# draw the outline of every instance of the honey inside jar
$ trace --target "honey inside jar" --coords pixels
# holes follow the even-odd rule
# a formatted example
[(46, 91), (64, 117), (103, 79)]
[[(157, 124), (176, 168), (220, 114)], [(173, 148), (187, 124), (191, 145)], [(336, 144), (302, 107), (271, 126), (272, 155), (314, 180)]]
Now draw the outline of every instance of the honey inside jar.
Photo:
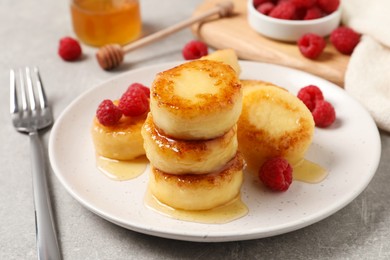
[(93, 46), (100, 46), (114, 43), (122, 45), (134, 40), (138, 38), (141, 32), (142, 25), (139, 2), (138, 0), (72, 0), (71, 5), (71, 9), (73, 28), (78, 38), (86, 44)]

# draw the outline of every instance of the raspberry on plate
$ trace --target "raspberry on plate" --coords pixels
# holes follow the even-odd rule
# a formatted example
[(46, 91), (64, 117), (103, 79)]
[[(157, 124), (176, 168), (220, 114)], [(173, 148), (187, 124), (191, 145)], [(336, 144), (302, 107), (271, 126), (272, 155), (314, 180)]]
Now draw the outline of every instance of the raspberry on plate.
[(143, 90), (139, 87), (129, 87), (125, 93), (122, 96), (119, 101), (118, 107), (122, 112), (125, 116), (138, 116), (144, 114), (149, 108), (149, 102), (148, 98)]
[(278, 3), (272, 10), (269, 14), (270, 17), (281, 19), (291, 20), (294, 18), (296, 10), (296, 8), (294, 4), (288, 1), (283, 1), (285, 2)]
[(182, 50), (182, 54), (185, 60), (191, 60), (198, 59), (208, 54), (208, 46), (203, 42), (194, 40), (187, 43)]
[(100, 124), (104, 125), (105, 126), (110, 126), (114, 125), (119, 121), (122, 116), (122, 113), (120, 109), (110, 100), (106, 99), (101, 102), (98, 107), (96, 112), (96, 116)]
[(310, 111), (313, 111), (318, 101), (324, 100), (323, 94), (320, 88), (314, 85), (309, 85), (302, 88), (298, 91), (297, 97), (307, 106)]
[(331, 103), (328, 102), (324, 100), (319, 100), (316, 105), (313, 111), (312, 112), (313, 118), (316, 126), (324, 128), (329, 126), (335, 121), (336, 117), (335, 109), (334, 108)]
[(342, 53), (347, 55), (351, 54), (356, 46), (359, 42), (361, 37), (361, 35), (356, 32), (352, 29), (348, 27), (339, 27), (332, 31), (332, 32), (330, 36), (330, 41), (337, 50)]
[(314, 59), (318, 58), (323, 51), (326, 46), (326, 42), (325, 42), (324, 38), (316, 34), (311, 33), (307, 33), (302, 36), (298, 41), (298, 47), (303, 56), (310, 59)]
[(61, 58), (66, 61), (72, 61), (76, 60), (81, 56), (82, 52), (81, 46), (80, 45), (78, 41), (70, 37), (63, 37), (62, 39), (61, 37), (59, 44), (58, 53)]
[(277, 191), (286, 191), (289, 187), (292, 182), (292, 171), (293, 171), (292, 167), (287, 160), (281, 157), (276, 157), (268, 160), (263, 164), (259, 171), (259, 178), (264, 184), (266, 186), (272, 190)]
[(128, 87), (128, 91), (131, 88), (135, 88), (133, 87), (139, 88), (143, 91), (148, 98), (150, 97), (150, 88), (149, 88), (144, 85), (140, 83), (133, 83)]

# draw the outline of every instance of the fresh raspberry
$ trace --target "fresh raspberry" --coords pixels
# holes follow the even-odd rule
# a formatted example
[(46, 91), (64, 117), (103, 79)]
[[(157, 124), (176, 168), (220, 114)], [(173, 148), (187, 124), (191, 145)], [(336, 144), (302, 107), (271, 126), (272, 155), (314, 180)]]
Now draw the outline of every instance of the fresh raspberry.
[(320, 100), (318, 101), (317, 101), (316, 105), (312, 113), (315, 124), (318, 127), (322, 127), (322, 128), (330, 126), (335, 120), (336, 116), (335, 110), (333, 106), (328, 102), (324, 100)]
[(350, 55), (353, 51), (356, 46), (359, 42), (361, 37), (361, 35), (356, 32), (352, 29), (348, 27), (339, 27), (335, 29), (331, 33), (330, 37), (330, 41), (337, 50), (341, 53), (348, 55)]
[(102, 125), (109, 126), (115, 125), (120, 119), (122, 117), (122, 113), (120, 109), (110, 100), (106, 99), (101, 102), (98, 107), (96, 112), (96, 116), (98, 120)]
[(318, 58), (323, 51), (326, 46), (326, 43), (324, 38), (316, 34), (311, 33), (307, 33), (302, 36), (298, 41), (298, 47), (303, 56), (310, 59), (314, 59)]
[(317, 0), (317, 4), (325, 13), (329, 14), (337, 10), (339, 6), (340, 2), (340, 0)]
[(63, 37), (62, 39), (61, 37), (59, 44), (58, 53), (61, 58), (66, 61), (72, 61), (76, 60), (81, 56), (82, 52), (81, 46), (80, 45), (78, 41), (70, 37)]
[[(289, 2), (292, 0), (276, 0), (276, 4), (277, 5), (278, 5), (284, 2)], [(274, 3), (275, 1), (275, 0), (273, 1)]]
[(128, 87), (128, 91), (131, 88), (135, 88), (133, 87), (139, 88), (143, 91), (148, 98), (150, 97), (150, 89), (144, 85), (140, 83), (133, 83)]
[(119, 101), (118, 107), (122, 112), (125, 116), (137, 116), (141, 115), (147, 111), (149, 107), (149, 103), (148, 98), (145, 93), (141, 88), (137, 87), (129, 87), (127, 91), (123, 94)]
[(323, 17), (323, 13), (321, 9), (319, 7), (315, 6), (312, 7), (307, 9), (305, 16), (304, 15), (303, 20), (308, 20), (317, 19)]
[(324, 100), (323, 94), (320, 88), (314, 85), (309, 85), (302, 88), (298, 91), (297, 97), (307, 106), (310, 111), (313, 111), (315, 107), (317, 102), (320, 101)]
[(276, 157), (268, 160), (263, 164), (259, 171), (259, 178), (264, 184), (264, 185), (273, 190), (278, 191), (286, 191), (289, 187), (292, 182), (292, 173), (293, 169), (287, 160), (281, 157)]
[(271, 2), (271, 0), (253, 0), (253, 6), (256, 8), (260, 5), (264, 3)]
[(189, 42), (183, 47), (182, 54), (185, 60), (189, 60), (198, 59), (208, 54), (208, 49), (207, 45), (204, 42), (200, 41), (196, 41), (194, 40)]
[(296, 20), (303, 20), (303, 19), (306, 14), (306, 8), (296, 8), (296, 11), (295, 11), (293, 19)]
[(294, 19), (295, 11), (296, 13), (296, 8), (294, 4), (288, 1), (283, 2), (279, 3), (278, 3), (269, 14), (269, 16), (274, 18), (290, 20)]
[(275, 5), (271, 2), (266, 2), (261, 4), (255, 9), (261, 13), (265, 15), (267, 15), (274, 9)]
[(317, 0), (291, 0), (291, 1), (296, 7), (297, 8), (309, 8), (315, 5), (316, 1)]

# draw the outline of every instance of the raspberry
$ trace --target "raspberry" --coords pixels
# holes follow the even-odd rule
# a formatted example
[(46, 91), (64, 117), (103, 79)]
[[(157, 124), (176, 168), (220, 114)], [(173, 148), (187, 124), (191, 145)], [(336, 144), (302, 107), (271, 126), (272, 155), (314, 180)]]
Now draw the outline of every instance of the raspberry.
[(322, 13), (321, 9), (316, 6), (314, 6), (312, 7), (307, 9), (305, 16), (304, 15), (303, 20), (308, 20), (317, 19), (323, 17), (323, 13)]
[(296, 7), (297, 8), (309, 8), (313, 6), (314, 4), (315, 6), (316, 0), (291, 0), (291, 1)]
[(356, 46), (359, 42), (361, 37), (361, 35), (356, 32), (352, 29), (348, 27), (339, 27), (332, 31), (332, 32), (330, 36), (330, 40), (334, 47), (341, 53), (348, 55), (350, 55), (353, 51)]
[(129, 87), (127, 91), (123, 94), (119, 101), (118, 107), (122, 112), (125, 116), (138, 116), (143, 114), (147, 111), (149, 107), (149, 103), (148, 98), (143, 90), (139, 87)]
[(294, 17), (296, 10), (296, 9), (295, 5), (288, 1), (283, 1), (285, 2), (278, 3), (269, 14), (270, 17), (281, 19), (292, 20)]
[(310, 111), (313, 111), (315, 107), (317, 102), (320, 101), (324, 100), (323, 94), (321, 90), (317, 86), (313, 85), (309, 85), (302, 88), (298, 91), (297, 97), (307, 106)]
[(261, 13), (267, 15), (274, 9), (275, 5), (271, 2), (266, 2), (261, 4), (255, 9)]
[(274, 1), (276, 0), (272, 1), (277, 3), (275, 4), (278, 5), (284, 2), (289, 2), (292, 0), (278, 0)]
[(257, 7), (264, 3), (271, 2), (271, 0), (253, 0), (253, 5), (257, 10)]
[(317, 0), (317, 4), (322, 10), (328, 14), (329, 14), (337, 10), (339, 6), (340, 2), (340, 0)]
[(296, 8), (296, 9), (293, 19), (296, 20), (303, 20), (303, 19), (306, 14), (306, 9), (304, 8)]
[(259, 171), (259, 178), (264, 184), (264, 185), (273, 190), (278, 191), (286, 191), (289, 187), (292, 182), (292, 173), (293, 169), (287, 160), (281, 157), (276, 157), (268, 160), (263, 164)]
[(140, 83), (133, 83), (128, 87), (128, 91), (131, 88), (135, 88), (133, 87), (139, 88), (143, 91), (148, 98), (150, 97), (150, 89), (144, 85)]
[(312, 112), (313, 118), (316, 126), (321, 127), (327, 127), (329, 126), (335, 121), (336, 115), (334, 107), (328, 102), (324, 100), (320, 100), (318, 101), (317, 101), (316, 105), (313, 111)]
[(298, 41), (298, 45), (299, 49), (303, 56), (310, 59), (314, 59), (318, 58), (323, 51), (326, 46), (326, 42), (325, 42), (324, 38), (316, 34), (311, 33), (307, 33), (302, 36)]
[(207, 45), (203, 42), (194, 40), (187, 43), (184, 47), (182, 51), (182, 54), (185, 60), (189, 60), (198, 59), (208, 54), (208, 49)]
[(122, 113), (120, 109), (110, 100), (106, 99), (101, 102), (98, 107), (96, 112), (96, 116), (98, 120), (102, 125), (109, 126), (115, 125), (120, 119), (122, 117)]
[[(253, 0), (253, 5), (259, 12), (275, 18), (290, 20), (308, 20), (322, 18), (322, 17), (335, 11), (338, 7), (340, 3), (340, 0)], [(271, 9), (271, 3), (274, 6)]]
[(58, 53), (61, 58), (66, 61), (72, 61), (76, 60), (81, 56), (82, 52), (81, 46), (80, 45), (78, 41), (70, 37), (63, 37), (62, 39), (61, 37), (59, 44)]

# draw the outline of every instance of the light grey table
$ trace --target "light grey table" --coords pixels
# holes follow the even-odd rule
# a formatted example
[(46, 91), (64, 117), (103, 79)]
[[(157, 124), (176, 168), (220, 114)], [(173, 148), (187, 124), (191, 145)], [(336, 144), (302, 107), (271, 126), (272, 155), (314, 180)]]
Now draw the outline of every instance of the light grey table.
[[(54, 107), (54, 114), (56, 118), (70, 102), (83, 92), (104, 81), (126, 70), (163, 62), (181, 60), (181, 47), (194, 37), (188, 29), (180, 32), (157, 43), (135, 51), (125, 61), (134, 65), (112, 72), (101, 71), (96, 62), (94, 56), (96, 49), (83, 45), (84, 57), (80, 62), (69, 63), (62, 61), (57, 54), (58, 40), (65, 35), (74, 36), (71, 26), (68, 1), (55, 1), (1, 0), (0, 5), (0, 133), (0, 259), (36, 259), (35, 229), (28, 138), (15, 132), (11, 124), (9, 113), (9, 69), (30, 65), (37, 65), (40, 69), (48, 95)], [(386, 133), (381, 133), (382, 147), (382, 156), (378, 171), (366, 190), (351, 203), (340, 211), (322, 221), (297, 231), (273, 237), (255, 240), (223, 243), (198, 243), (170, 240), (137, 233), (117, 226), (101, 218), (87, 210), (68, 194), (51, 171), (49, 179), (60, 243), (64, 259), (277, 259), (390, 259), (390, 181), (388, 175), (390, 168), (388, 158), (390, 154), (390, 136)], [(156, 1), (152, 0), (141, 0), (145, 34), (150, 33), (166, 27), (189, 16), (200, 0), (183, 1), (179, 0)], [(46, 148), (50, 131), (42, 137)]]

